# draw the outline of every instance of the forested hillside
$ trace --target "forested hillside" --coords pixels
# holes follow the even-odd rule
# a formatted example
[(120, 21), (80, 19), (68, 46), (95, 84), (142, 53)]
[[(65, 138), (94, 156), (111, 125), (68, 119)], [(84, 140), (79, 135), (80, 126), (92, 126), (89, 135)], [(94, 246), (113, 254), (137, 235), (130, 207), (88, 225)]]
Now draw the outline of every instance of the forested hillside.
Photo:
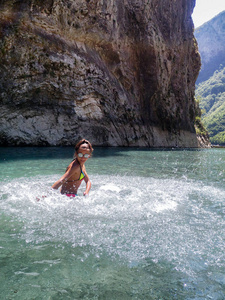
[(214, 144), (225, 145), (225, 11), (200, 27), (195, 32), (195, 36), (197, 40), (202, 63), (201, 71), (197, 80), (196, 91), (196, 98), (199, 100), (202, 111), (202, 121), (209, 133), (211, 143)]
[(202, 110), (202, 120), (208, 131), (210, 138), (211, 144), (216, 144), (225, 145), (225, 67), (221, 67), (219, 71), (215, 71), (214, 75), (209, 78), (208, 80), (203, 82), (198, 85), (196, 92), (197, 97), (200, 101), (200, 106)]

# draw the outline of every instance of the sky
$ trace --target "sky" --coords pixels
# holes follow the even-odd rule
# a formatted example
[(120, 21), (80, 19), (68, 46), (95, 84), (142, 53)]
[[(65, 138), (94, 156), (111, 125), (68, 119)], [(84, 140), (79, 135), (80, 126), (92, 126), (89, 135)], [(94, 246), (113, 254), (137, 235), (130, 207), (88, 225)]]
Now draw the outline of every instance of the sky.
[(200, 26), (206, 22), (210, 20), (215, 16), (221, 12), (225, 10), (225, 0), (196, 0), (196, 4), (193, 12), (192, 17), (195, 27), (196, 28)]

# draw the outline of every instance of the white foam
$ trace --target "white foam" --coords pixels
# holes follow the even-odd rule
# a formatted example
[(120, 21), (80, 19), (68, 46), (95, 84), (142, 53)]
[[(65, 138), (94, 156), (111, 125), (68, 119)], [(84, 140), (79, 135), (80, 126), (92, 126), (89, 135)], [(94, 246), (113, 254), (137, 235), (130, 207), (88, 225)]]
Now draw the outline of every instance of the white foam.
[(120, 192), (121, 190), (118, 186), (112, 183), (108, 183), (110, 184), (106, 184), (100, 187), (100, 190), (111, 191), (116, 192)]
[[(140, 177), (91, 175), (92, 187), (89, 197), (82, 197), (85, 186), (83, 182), (78, 193), (78, 197), (70, 198), (60, 194), (59, 190), (52, 190), (51, 185), (57, 179), (53, 176), (44, 176), (16, 179), (6, 182), (0, 182), (0, 208), (3, 213), (20, 224), (20, 237), (28, 243), (38, 244), (44, 241), (52, 241), (68, 243), (75, 246), (88, 245), (109, 251), (114, 251), (121, 256), (126, 256), (130, 260), (137, 260), (148, 255), (153, 255), (156, 259), (162, 255), (168, 255), (171, 260), (178, 254), (185, 258), (188, 252), (193, 250), (193, 245), (198, 244), (197, 253), (207, 252), (214, 238), (214, 229), (221, 234), (224, 223), (221, 214), (223, 210), (225, 191), (217, 188), (204, 185), (200, 182), (193, 181), (182, 178), (178, 180), (174, 179), (160, 179)], [(200, 226), (208, 226), (209, 230), (200, 232)], [(220, 243), (222, 248), (224, 243), (221, 239)], [(201, 239), (196, 238), (201, 232)]]

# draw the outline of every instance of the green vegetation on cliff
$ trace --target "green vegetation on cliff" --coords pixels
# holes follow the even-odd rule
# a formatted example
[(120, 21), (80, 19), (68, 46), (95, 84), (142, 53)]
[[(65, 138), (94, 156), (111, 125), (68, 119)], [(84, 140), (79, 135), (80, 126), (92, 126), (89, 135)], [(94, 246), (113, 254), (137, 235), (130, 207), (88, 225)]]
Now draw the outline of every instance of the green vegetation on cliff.
[(208, 140), (209, 136), (207, 131), (203, 123), (201, 118), (202, 116), (202, 112), (200, 106), (199, 100), (197, 99), (195, 99), (195, 108), (196, 106), (195, 115), (195, 126), (196, 134), (205, 138)]
[(225, 68), (220, 64), (220, 69), (214, 72), (213, 76), (212, 76), (206, 81), (199, 84), (196, 89), (196, 95), (200, 100), (200, 107), (202, 110), (202, 122), (206, 127), (210, 136), (210, 140), (212, 144), (216, 144), (225, 145)]
[(195, 95), (199, 102), (199, 105), (202, 111), (202, 122), (208, 131), (211, 143), (214, 144), (225, 145), (225, 10), (195, 30), (195, 35), (198, 45), (199, 51), (201, 58), (201, 69), (196, 82), (196, 91)]

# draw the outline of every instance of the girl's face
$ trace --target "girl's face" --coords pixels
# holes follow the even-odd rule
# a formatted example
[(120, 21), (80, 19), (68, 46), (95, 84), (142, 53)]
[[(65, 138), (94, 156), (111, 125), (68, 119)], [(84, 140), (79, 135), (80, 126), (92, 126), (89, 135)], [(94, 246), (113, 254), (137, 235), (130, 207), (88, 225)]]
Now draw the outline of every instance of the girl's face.
[(78, 162), (82, 164), (85, 163), (90, 156), (91, 154), (91, 152), (89, 148), (88, 144), (82, 144), (79, 148), (76, 154), (76, 159), (77, 157)]

